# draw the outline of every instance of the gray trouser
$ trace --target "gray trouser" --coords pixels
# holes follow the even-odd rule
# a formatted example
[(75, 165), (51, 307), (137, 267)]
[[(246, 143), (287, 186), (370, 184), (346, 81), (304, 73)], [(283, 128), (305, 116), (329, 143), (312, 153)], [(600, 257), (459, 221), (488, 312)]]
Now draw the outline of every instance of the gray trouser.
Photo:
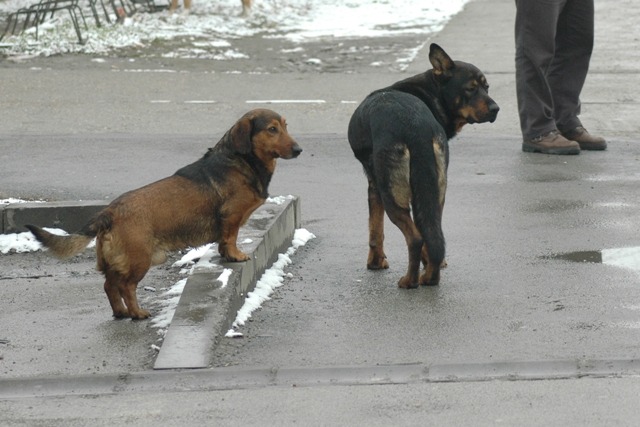
[(582, 125), (578, 117), (580, 110), (580, 94), (586, 78), (593, 46), (594, 32), (594, 0), (516, 0), (517, 9), (515, 26), (516, 62), (516, 88), (520, 121), (523, 138), (527, 140), (540, 136), (556, 129), (565, 132)]

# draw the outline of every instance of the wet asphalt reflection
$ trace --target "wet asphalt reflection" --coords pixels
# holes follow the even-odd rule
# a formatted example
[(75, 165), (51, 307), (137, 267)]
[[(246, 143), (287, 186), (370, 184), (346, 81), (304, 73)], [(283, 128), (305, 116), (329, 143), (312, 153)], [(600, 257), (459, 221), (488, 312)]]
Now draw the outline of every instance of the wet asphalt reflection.
[(548, 259), (554, 259), (582, 263), (599, 263), (636, 270), (640, 272), (640, 246), (635, 247), (616, 248), (588, 251), (579, 251), (556, 254), (550, 256), (542, 257)]

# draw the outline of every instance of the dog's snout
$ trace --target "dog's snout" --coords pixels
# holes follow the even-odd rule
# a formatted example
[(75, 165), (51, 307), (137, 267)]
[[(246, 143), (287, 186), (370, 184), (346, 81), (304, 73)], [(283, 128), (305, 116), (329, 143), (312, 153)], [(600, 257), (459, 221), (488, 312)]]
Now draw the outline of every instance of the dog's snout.
[(498, 105), (498, 104), (493, 101), (492, 101), (489, 106), (490, 122), (492, 123), (496, 120), (497, 116), (498, 113), (500, 109)]
[(302, 149), (297, 143), (294, 143), (293, 147), (292, 148), (292, 157), (294, 158), (299, 156), (303, 150)]

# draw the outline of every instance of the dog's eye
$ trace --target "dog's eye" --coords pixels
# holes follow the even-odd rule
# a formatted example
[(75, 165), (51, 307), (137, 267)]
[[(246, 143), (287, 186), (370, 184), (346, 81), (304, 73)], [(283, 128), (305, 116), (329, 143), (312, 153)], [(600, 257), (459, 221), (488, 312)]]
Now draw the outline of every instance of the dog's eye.
[(273, 133), (277, 133), (278, 130), (277, 129), (275, 126), (272, 126), (267, 129), (269, 131), (267, 132)]

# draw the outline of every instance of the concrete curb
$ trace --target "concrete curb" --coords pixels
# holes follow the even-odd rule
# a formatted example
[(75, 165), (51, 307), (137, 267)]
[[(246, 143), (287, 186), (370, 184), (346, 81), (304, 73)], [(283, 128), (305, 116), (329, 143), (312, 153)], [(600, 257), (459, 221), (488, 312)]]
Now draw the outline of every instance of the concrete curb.
[(82, 228), (88, 221), (91, 217), (108, 205), (109, 201), (97, 200), (92, 201), (50, 202), (43, 203), (39, 202), (16, 203), (0, 206), (0, 234), (9, 233), (25, 232), (24, 224), (32, 224), (45, 227), (60, 228), (70, 232), (74, 232)]
[[(295, 229), (299, 227), (301, 220), (299, 198), (291, 197), (282, 204), (266, 203), (251, 216), (246, 226), (241, 230), (238, 241), (242, 242), (249, 239), (250, 243), (240, 244), (241, 249), (252, 257), (249, 261), (241, 263), (229, 263), (221, 261), (219, 257), (212, 258), (211, 262), (214, 266), (195, 272), (189, 276), (178, 305), (154, 365), (154, 369), (205, 368), (210, 367), (212, 354), (215, 344), (228, 330), (235, 319), (237, 312), (244, 302), (246, 295), (254, 289), (257, 281), (264, 272), (291, 244)], [(218, 279), (226, 268), (233, 270), (225, 285)]]
[(88, 395), (92, 396), (152, 392), (159, 390), (166, 392), (224, 391), (276, 387), (297, 387), (380, 386), (398, 384), (469, 383), (473, 382), (570, 380), (607, 378), (611, 379), (636, 378), (640, 373), (640, 361), (636, 359), (568, 359), (568, 360), (476, 363), (430, 364), (420, 363), (388, 365), (382, 364), (368, 365), (308, 367), (288, 367), (268, 366), (255, 368), (235, 367), (216, 368), (199, 371), (195, 376), (186, 371), (148, 371), (125, 374), (96, 374), (67, 377), (51, 376), (47, 377), (11, 378), (0, 382), (0, 399), (40, 398), (57, 396)]

